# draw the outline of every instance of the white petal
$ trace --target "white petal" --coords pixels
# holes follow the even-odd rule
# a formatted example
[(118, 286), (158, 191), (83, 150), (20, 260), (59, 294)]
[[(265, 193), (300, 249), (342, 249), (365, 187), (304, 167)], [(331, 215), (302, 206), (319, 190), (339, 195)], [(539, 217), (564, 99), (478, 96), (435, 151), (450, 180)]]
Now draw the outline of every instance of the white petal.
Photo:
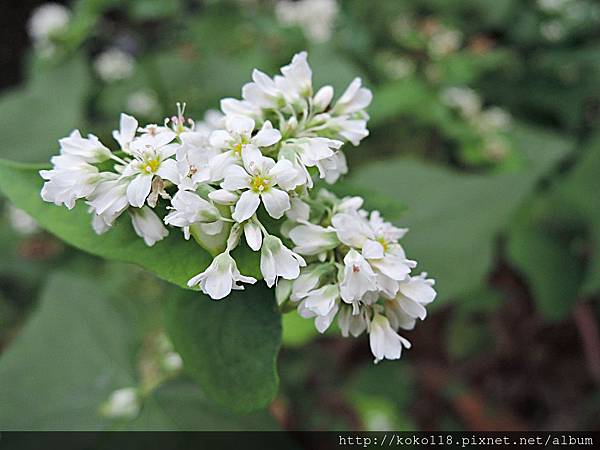
[(162, 178), (170, 181), (177, 185), (179, 181), (180, 176), (178, 168), (177, 163), (174, 159), (168, 159), (161, 162), (160, 166), (156, 174)]
[(139, 174), (133, 179), (127, 188), (127, 198), (130, 204), (135, 207), (141, 207), (144, 203), (150, 192), (153, 175), (151, 174)]
[(256, 211), (260, 203), (260, 196), (256, 193), (252, 191), (245, 191), (240, 198), (236, 204), (235, 209), (232, 215), (233, 219), (238, 222), (242, 222), (250, 218)]
[(226, 126), (229, 131), (236, 133), (240, 135), (245, 135), (249, 136), (253, 130), (255, 126), (254, 120), (248, 117), (239, 115), (235, 115), (231, 116), (226, 116)]
[(362, 252), (363, 257), (370, 259), (378, 259), (383, 258), (384, 254), (384, 248), (382, 244), (376, 241), (368, 239), (363, 245)]
[(208, 195), (209, 199), (210, 199), (216, 203), (224, 205), (234, 205), (237, 201), (240, 196), (224, 189), (220, 189), (210, 192)]
[(221, 184), (221, 188), (231, 191), (247, 188), (250, 186), (251, 177), (248, 174), (243, 168), (237, 165), (231, 165), (225, 170), (224, 175), (224, 180)]
[(273, 129), (272, 125), (270, 121), (266, 121), (261, 129), (252, 139), (252, 143), (259, 147), (267, 147), (273, 145), (281, 139), (281, 134), (279, 130)]
[(252, 250), (256, 251), (260, 250), (262, 243), (262, 233), (259, 225), (253, 222), (247, 222), (244, 226), (244, 234), (248, 245)]
[(288, 194), (285, 192), (275, 188), (271, 188), (261, 194), (262, 198), (265, 208), (271, 217), (278, 219), (282, 217), (286, 210), (290, 209), (290, 202)]

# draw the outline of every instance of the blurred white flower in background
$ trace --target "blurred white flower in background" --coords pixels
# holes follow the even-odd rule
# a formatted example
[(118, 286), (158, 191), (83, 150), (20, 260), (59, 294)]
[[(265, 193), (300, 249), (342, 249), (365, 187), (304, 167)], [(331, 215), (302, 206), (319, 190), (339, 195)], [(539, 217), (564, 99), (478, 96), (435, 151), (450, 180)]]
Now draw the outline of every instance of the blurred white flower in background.
[(129, 54), (117, 48), (111, 48), (101, 53), (94, 62), (94, 68), (101, 79), (106, 82), (112, 82), (122, 80), (130, 77), (133, 73), (135, 66), (135, 59)]
[(127, 97), (126, 104), (127, 110), (133, 114), (147, 117), (155, 114), (159, 109), (159, 105), (156, 96), (153, 92), (139, 90), (132, 93)]
[(9, 222), (12, 228), (17, 232), (24, 235), (29, 235), (35, 233), (40, 229), (36, 221), (28, 214), (24, 211), (20, 209), (15, 207), (11, 204), (8, 204), (7, 210)]
[(455, 86), (446, 89), (442, 92), (441, 99), (443, 103), (450, 107), (458, 109), (463, 116), (468, 117), (472, 117), (480, 111), (482, 102), (480, 97), (472, 88)]
[(302, 0), (298, 1), (282, 0), (277, 3), (275, 9), (276, 16), (279, 21), (286, 25), (297, 25), (301, 27), (306, 37), (310, 40), (317, 42), (325, 42), (331, 38), (334, 22), (339, 10), (336, 0)]
[(100, 408), (100, 412), (102, 416), (113, 419), (131, 420), (137, 417), (141, 408), (139, 395), (137, 389), (132, 387), (128, 387), (113, 391), (107, 401), (102, 404)]
[(70, 20), (71, 15), (69, 9), (57, 3), (47, 3), (35, 9), (30, 18), (27, 26), (28, 32), (36, 48), (46, 56), (50, 56), (55, 51), (55, 46), (52, 40), (53, 36), (65, 30)]

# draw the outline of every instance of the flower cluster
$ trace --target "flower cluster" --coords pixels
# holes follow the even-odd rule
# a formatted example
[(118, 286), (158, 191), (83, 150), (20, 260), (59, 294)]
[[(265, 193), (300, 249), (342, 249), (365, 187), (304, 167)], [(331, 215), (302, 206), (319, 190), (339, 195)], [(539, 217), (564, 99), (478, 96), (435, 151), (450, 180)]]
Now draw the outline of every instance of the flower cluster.
[(416, 318), (425, 318), (425, 305), (435, 298), (431, 280), (409, 274), (417, 263), (407, 259), (398, 241), (405, 232), (382, 220), (377, 212), (365, 212), (360, 198), (338, 199), (322, 188), (316, 196), (312, 192), (316, 178), (331, 184), (348, 171), (343, 147), (348, 144), (356, 146), (368, 135), (366, 108), (373, 97), (357, 77), (335, 102), (331, 85), (314, 91), (306, 52), (301, 52), (273, 78), (255, 69), (250, 82), (243, 86), (241, 99), (229, 98), (221, 100), (221, 112), (209, 111), (201, 123), (185, 117), (185, 105), (178, 105), (178, 113), (160, 125), (152, 124), (141, 127), (135, 118), (122, 113), (119, 129), (112, 133), (120, 149), (113, 153), (94, 134), (83, 137), (77, 129), (60, 141), (61, 153), (52, 158), (53, 169), (39, 172), (46, 181), (41, 192), (43, 200), (73, 209), (78, 199), (86, 199), (96, 233), (108, 232), (119, 216), (129, 214), (135, 232), (150, 246), (168, 236), (169, 228), (180, 228), (185, 239), (192, 237), (216, 256), (206, 269), (188, 281), (189, 288), (198, 288), (214, 299), (222, 299), (246, 283), (255, 283), (257, 279), (241, 274), (231, 252), (244, 241), (250, 249), (260, 253), (260, 271), (268, 287), (276, 286), (280, 295), (289, 286), (287, 301), (296, 306), (303, 317), (314, 317), (319, 332), (327, 329), (337, 314), (342, 334), (357, 336), (367, 329), (376, 360), (399, 358), (402, 347), (410, 344), (396, 333), (397, 328), (411, 328)]

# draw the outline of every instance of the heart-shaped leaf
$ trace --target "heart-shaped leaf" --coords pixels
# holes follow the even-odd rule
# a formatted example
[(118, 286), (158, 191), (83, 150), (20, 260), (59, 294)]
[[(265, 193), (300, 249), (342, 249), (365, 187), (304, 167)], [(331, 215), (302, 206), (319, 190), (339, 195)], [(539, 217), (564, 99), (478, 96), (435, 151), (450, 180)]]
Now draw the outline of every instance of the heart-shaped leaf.
[(248, 286), (244, 291), (235, 291), (223, 301), (211, 301), (207, 298), (200, 299), (189, 292), (181, 291), (181, 297), (166, 302), (166, 326), (175, 348), (182, 356), (186, 372), (197, 380), (209, 399), (226, 408), (238, 412), (248, 412), (266, 406), (272, 399), (278, 390), (278, 376), (276, 370), (276, 359), (281, 343), (281, 321), (273, 292), (262, 285)]

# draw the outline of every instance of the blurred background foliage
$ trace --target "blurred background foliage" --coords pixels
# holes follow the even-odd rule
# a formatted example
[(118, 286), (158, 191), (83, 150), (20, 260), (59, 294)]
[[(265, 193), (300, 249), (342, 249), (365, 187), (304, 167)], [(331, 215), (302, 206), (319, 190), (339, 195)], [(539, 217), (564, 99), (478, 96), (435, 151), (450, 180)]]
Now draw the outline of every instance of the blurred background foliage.
[[(296, 52), (307, 48), (316, 84), (332, 83), (338, 94), (355, 75), (375, 92), (369, 112), (371, 136), (358, 148), (347, 152), (351, 171), (335, 190), (365, 195), (369, 207), (378, 208), (393, 222), (412, 228), (403, 245), (437, 281), (438, 297), (429, 318), (407, 336), (414, 344), (399, 362), (371, 363), (367, 340), (318, 336), (311, 322), (289, 313), (283, 317), (284, 345), (278, 362), (282, 388), (269, 410), (247, 416), (232, 416), (207, 403), (198, 387), (189, 383), (176, 364), (165, 368), (163, 307), (177, 290), (132, 266), (105, 262), (68, 247), (40, 229), (27, 215), (3, 201), (0, 227), (0, 428), (6, 429), (349, 429), (382, 430), (598, 429), (600, 425), (600, 306), (600, 4), (591, 0), (377, 0), (276, 0), (81, 0), (67, 3), (64, 23), (42, 38), (29, 18), (42, 2), (10, 0), (1, 20), (0, 129), (2, 159), (42, 163), (58, 150), (57, 140), (76, 126), (109, 142), (122, 110), (153, 123), (174, 112), (175, 101), (187, 101), (187, 113), (198, 120), (224, 96), (237, 96), (255, 67), (272, 74)], [(114, 390), (135, 385), (145, 393), (141, 411), (134, 419), (109, 419), (100, 410)]]

